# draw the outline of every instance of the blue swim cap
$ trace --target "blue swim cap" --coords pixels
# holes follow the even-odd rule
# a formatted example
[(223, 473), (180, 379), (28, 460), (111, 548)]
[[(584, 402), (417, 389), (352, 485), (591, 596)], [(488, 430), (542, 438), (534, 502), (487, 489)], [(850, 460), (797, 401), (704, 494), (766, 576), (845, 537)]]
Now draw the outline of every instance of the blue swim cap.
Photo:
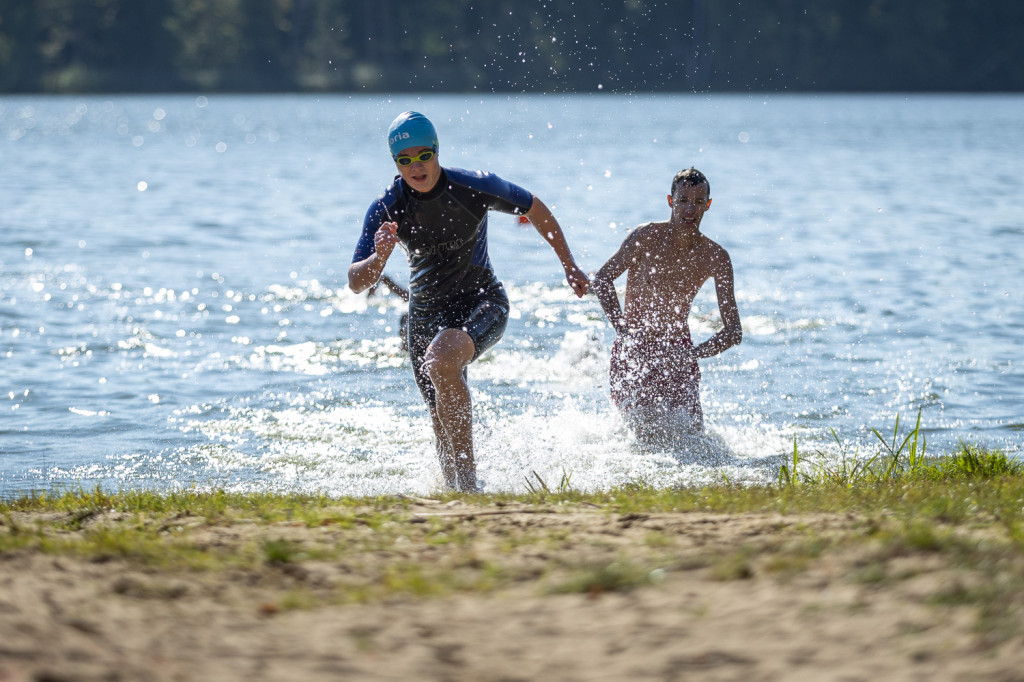
[(392, 123), (388, 132), (388, 145), (393, 157), (397, 156), (404, 149), (423, 146), (436, 148), (438, 144), (436, 131), (431, 122), (422, 114), (412, 111), (408, 111), (399, 115)]

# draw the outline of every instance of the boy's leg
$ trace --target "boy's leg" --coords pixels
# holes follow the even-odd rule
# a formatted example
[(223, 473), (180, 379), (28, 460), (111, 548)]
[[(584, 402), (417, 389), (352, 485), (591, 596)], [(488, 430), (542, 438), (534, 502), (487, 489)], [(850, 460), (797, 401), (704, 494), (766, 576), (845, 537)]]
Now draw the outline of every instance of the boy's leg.
[(460, 329), (449, 328), (440, 332), (427, 348), (422, 369), (428, 376), (436, 392), (436, 404), (433, 410), (435, 433), (439, 443), (438, 451), (445, 480), (449, 482), (449, 472), (453, 468), (457, 478), (459, 489), (472, 490), (476, 488), (475, 464), (472, 435), (472, 407), (470, 393), (464, 370), (474, 357), (475, 347), (471, 337)]
[(692, 384), (687, 387), (685, 393), (687, 404), (685, 409), (688, 411), (690, 418), (690, 427), (689, 431), (694, 434), (698, 434), (703, 432), (703, 416), (699, 396), (699, 374), (698, 379)]
[(458, 480), (454, 453), (450, 442), (441, 424), (435, 406), (429, 408), (434, 433), (436, 453), (441, 467), (445, 488), (450, 491), (458, 491)]
[[(609, 374), (612, 399), (639, 440), (648, 444), (656, 444), (674, 439), (678, 434), (678, 413), (684, 412), (689, 419), (684, 431), (695, 434), (703, 431), (703, 416), (699, 398), (700, 374), (699, 365), (695, 360), (679, 361), (670, 347), (646, 343), (640, 338), (627, 338), (617, 337), (612, 348)], [(690, 349), (693, 344), (683, 343), (682, 348)]]
[(699, 396), (701, 376), (698, 362), (694, 360), (687, 364), (681, 364), (676, 367), (676, 380), (680, 389), (678, 393), (681, 403), (681, 408), (689, 414), (689, 432), (693, 434), (699, 434), (703, 432), (703, 414)]
[(438, 414), (437, 405), (437, 392), (425, 368), (427, 351), (438, 332), (442, 321), (435, 319), (412, 319), (406, 331), (408, 348), (415, 381), (428, 408), (432, 424), (436, 452), (446, 488), (453, 491), (458, 490), (458, 483), (454, 450), (448, 434)]
[(468, 364), (482, 353), (494, 346), (503, 334), (508, 316), (508, 300), (498, 284), (463, 317), (455, 310), (448, 310), (441, 318), (421, 319), (411, 318), (409, 328), (410, 356), (417, 385), (430, 410), (437, 452), (447, 487), (473, 492), (478, 489), (472, 431), (472, 407), (466, 372)]

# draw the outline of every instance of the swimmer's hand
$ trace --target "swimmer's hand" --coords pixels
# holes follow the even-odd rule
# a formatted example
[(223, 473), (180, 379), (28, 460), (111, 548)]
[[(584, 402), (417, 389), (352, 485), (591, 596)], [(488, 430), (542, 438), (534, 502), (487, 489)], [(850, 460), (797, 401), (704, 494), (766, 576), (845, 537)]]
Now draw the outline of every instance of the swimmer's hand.
[(590, 282), (588, 276), (573, 262), (564, 266), (564, 269), (567, 281), (578, 297), (581, 298), (587, 293)]
[(390, 256), (395, 246), (400, 241), (397, 235), (398, 224), (394, 222), (387, 222), (380, 226), (374, 235), (374, 242), (375, 250), (382, 258), (386, 259)]

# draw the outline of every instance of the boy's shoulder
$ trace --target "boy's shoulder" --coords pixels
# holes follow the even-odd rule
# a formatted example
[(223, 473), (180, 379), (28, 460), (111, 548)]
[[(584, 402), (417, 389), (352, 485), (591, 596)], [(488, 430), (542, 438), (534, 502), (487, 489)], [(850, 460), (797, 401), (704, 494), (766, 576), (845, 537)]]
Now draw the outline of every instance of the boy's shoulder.
[(628, 257), (630, 261), (645, 260), (645, 252), (650, 251), (651, 244), (658, 233), (658, 223), (650, 222), (638, 225), (628, 230), (620, 246), (620, 253)]
[(657, 235), (665, 229), (668, 223), (664, 221), (654, 221), (643, 223), (632, 228), (627, 232), (626, 239), (627, 242), (633, 242), (645, 240)]
[(722, 248), (720, 244), (702, 232), (697, 237), (701, 246), (713, 248)]
[(645, 233), (662, 229), (668, 225), (667, 221), (652, 221), (640, 224), (630, 229), (628, 234)]
[(702, 248), (721, 254), (728, 255), (727, 250), (719, 243), (701, 233), (700, 238), (700, 244)]

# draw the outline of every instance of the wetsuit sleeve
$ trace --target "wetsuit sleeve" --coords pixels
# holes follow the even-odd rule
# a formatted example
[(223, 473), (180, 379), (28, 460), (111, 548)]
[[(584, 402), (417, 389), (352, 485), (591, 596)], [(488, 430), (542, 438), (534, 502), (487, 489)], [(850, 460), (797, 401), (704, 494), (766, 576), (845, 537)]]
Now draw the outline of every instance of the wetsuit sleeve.
[(364, 218), (363, 228), (353, 254), (352, 262), (355, 263), (366, 259), (375, 252), (374, 235), (381, 225), (388, 220), (386, 207), (382, 197), (376, 200), (369, 208)]
[(459, 180), (472, 189), (486, 196), (488, 207), (493, 210), (505, 213), (526, 214), (531, 207), (533, 202), (533, 195), (526, 189), (491, 173), (478, 171), (474, 172), (464, 171), (455, 171), (459, 176)]

